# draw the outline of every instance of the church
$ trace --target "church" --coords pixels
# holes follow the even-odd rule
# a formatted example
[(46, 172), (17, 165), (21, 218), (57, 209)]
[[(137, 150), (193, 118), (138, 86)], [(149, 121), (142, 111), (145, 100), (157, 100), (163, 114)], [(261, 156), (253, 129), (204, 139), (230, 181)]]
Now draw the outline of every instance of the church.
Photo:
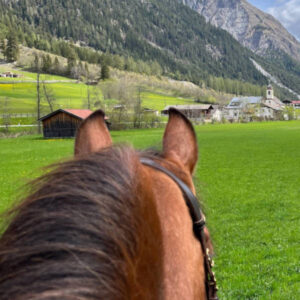
[(230, 102), (224, 109), (224, 114), (227, 119), (232, 122), (242, 121), (265, 120), (276, 120), (280, 118), (284, 109), (285, 105), (274, 95), (273, 85), (269, 84), (266, 91), (266, 97), (248, 96), (250, 97), (234, 97)]

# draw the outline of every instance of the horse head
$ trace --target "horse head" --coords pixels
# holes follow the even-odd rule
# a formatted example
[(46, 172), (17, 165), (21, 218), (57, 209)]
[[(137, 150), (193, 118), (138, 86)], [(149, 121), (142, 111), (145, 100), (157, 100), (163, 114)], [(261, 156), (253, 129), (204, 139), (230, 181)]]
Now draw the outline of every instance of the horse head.
[(198, 209), (192, 177), (198, 159), (198, 150), (195, 132), (189, 120), (175, 109), (170, 109), (169, 120), (164, 133), (162, 152), (146, 151), (137, 151), (127, 146), (115, 146), (107, 129), (102, 111), (96, 111), (80, 125), (75, 142), (75, 158), (59, 165), (33, 183), (30, 195), (13, 212), (11, 221), (0, 240), (0, 298), (20, 300), (39, 299), (184, 299), (216, 299), (213, 292), (212, 296), (207, 286), (214, 281), (206, 251), (211, 245), (208, 231), (205, 227), (203, 215)]
[[(155, 213), (158, 217), (160, 230), (154, 235), (155, 242), (159, 242), (162, 246), (162, 253), (159, 253), (163, 271), (162, 282), (159, 286), (164, 299), (205, 299), (207, 291), (205, 285), (206, 274), (203, 250), (199, 241), (195, 236), (191, 217), (180, 187), (169, 176), (158, 170), (138, 162), (139, 166), (136, 175), (141, 179), (138, 191), (139, 195), (147, 194), (147, 199), (153, 204)], [(169, 120), (165, 130), (162, 143), (164, 148), (159, 156), (148, 152), (139, 152), (140, 161), (144, 158), (158, 161), (160, 165), (171, 171), (178, 178), (186, 184), (195, 195), (195, 189), (192, 177), (198, 158), (198, 148), (196, 136), (193, 126), (185, 116), (175, 109), (169, 109)], [(76, 140), (75, 155), (85, 155), (93, 152), (97, 152), (112, 146), (112, 140), (105, 124), (103, 112), (97, 112), (85, 121), (80, 128)], [(209, 233), (205, 226), (204, 230), (206, 246), (212, 254), (212, 246)], [(147, 221), (145, 227), (150, 226), (151, 220)]]

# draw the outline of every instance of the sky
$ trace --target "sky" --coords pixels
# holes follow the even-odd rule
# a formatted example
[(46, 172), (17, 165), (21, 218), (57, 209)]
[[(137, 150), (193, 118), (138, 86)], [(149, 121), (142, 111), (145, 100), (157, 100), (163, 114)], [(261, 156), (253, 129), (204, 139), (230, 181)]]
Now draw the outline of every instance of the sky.
[(300, 41), (300, 0), (248, 0), (248, 2), (265, 12), (266, 12), (274, 16), (278, 20), (280, 21), (282, 25)]

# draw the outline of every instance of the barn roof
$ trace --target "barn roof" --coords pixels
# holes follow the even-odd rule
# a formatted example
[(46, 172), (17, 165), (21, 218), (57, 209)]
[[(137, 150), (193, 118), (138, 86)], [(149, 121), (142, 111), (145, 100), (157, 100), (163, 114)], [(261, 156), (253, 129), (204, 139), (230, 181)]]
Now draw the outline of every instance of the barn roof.
[(68, 113), (78, 117), (82, 119), (84, 119), (91, 115), (94, 112), (88, 109), (65, 109), (64, 111)]
[(94, 112), (88, 109), (59, 109), (39, 119), (41, 121), (42, 121), (51, 117), (61, 112), (67, 113), (68, 114), (72, 116), (82, 120), (86, 118)]
[(232, 99), (229, 104), (226, 108), (231, 109), (231, 108), (236, 109), (240, 109), (247, 105), (248, 104), (254, 105), (261, 104), (263, 97), (257, 97), (252, 96), (248, 97), (236, 97), (232, 98)]

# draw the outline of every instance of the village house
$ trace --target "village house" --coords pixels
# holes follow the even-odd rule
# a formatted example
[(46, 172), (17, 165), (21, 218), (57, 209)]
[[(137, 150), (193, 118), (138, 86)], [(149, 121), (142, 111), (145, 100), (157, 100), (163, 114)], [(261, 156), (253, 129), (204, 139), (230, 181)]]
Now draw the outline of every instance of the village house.
[(159, 114), (160, 113), (156, 110), (149, 108), (144, 107), (143, 109), (142, 107), (142, 112), (143, 114), (152, 115), (158, 116)]
[(14, 73), (7, 71), (9, 72), (5, 72), (1, 74), (0, 73), (0, 77), (7, 78), (17, 78), (22, 76), (19, 74)]
[(191, 119), (196, 120), (211, 120), (212, 117), (215, 110), (215, 108), (210, 104), (193, 104), (191, 105), (170, 105), (165, 107), (161, 112), (162, 115), (167, 115), (170, 108), (175, 108), (181, 112), (186, 116)]
[(252, 97), (254, 96), (246, 97), (235, 97), (230, 101), (229, 105), (225, 107), (224, 112), (224, 117), (228, 120), (232, 122), (243, 121), (249, 122), (255, 119), (268, 120), (273, 120), (278, 119), (281, 115), (284, 109), (284, 105), (278, 98), (274, 96), (274, 92), (272, 86), (268, 85), (266, 93), (266, 97)]
[(282, 101), (285, 105), (291, 107), (295, 109), (300, 109), (300, 100), (290, 100), (286, 99)]
[(223, 112), (222, 107), (221, 107), (218, 105), (212, 105), (213, 107), (213, 111), (211, 113), (211, 121), (220, 122), (222, 121), (223, 117)]
[(300, 101), (298, 100), (293, 100), (292, 102), (291, 100), (291, 104), (294, 109), (300, 109)]
[(285, 120), (294, 119), (300, 119), (300, 100), (284, 100), (283, 102), (285, 103), (288, 108), (286, 112)]

